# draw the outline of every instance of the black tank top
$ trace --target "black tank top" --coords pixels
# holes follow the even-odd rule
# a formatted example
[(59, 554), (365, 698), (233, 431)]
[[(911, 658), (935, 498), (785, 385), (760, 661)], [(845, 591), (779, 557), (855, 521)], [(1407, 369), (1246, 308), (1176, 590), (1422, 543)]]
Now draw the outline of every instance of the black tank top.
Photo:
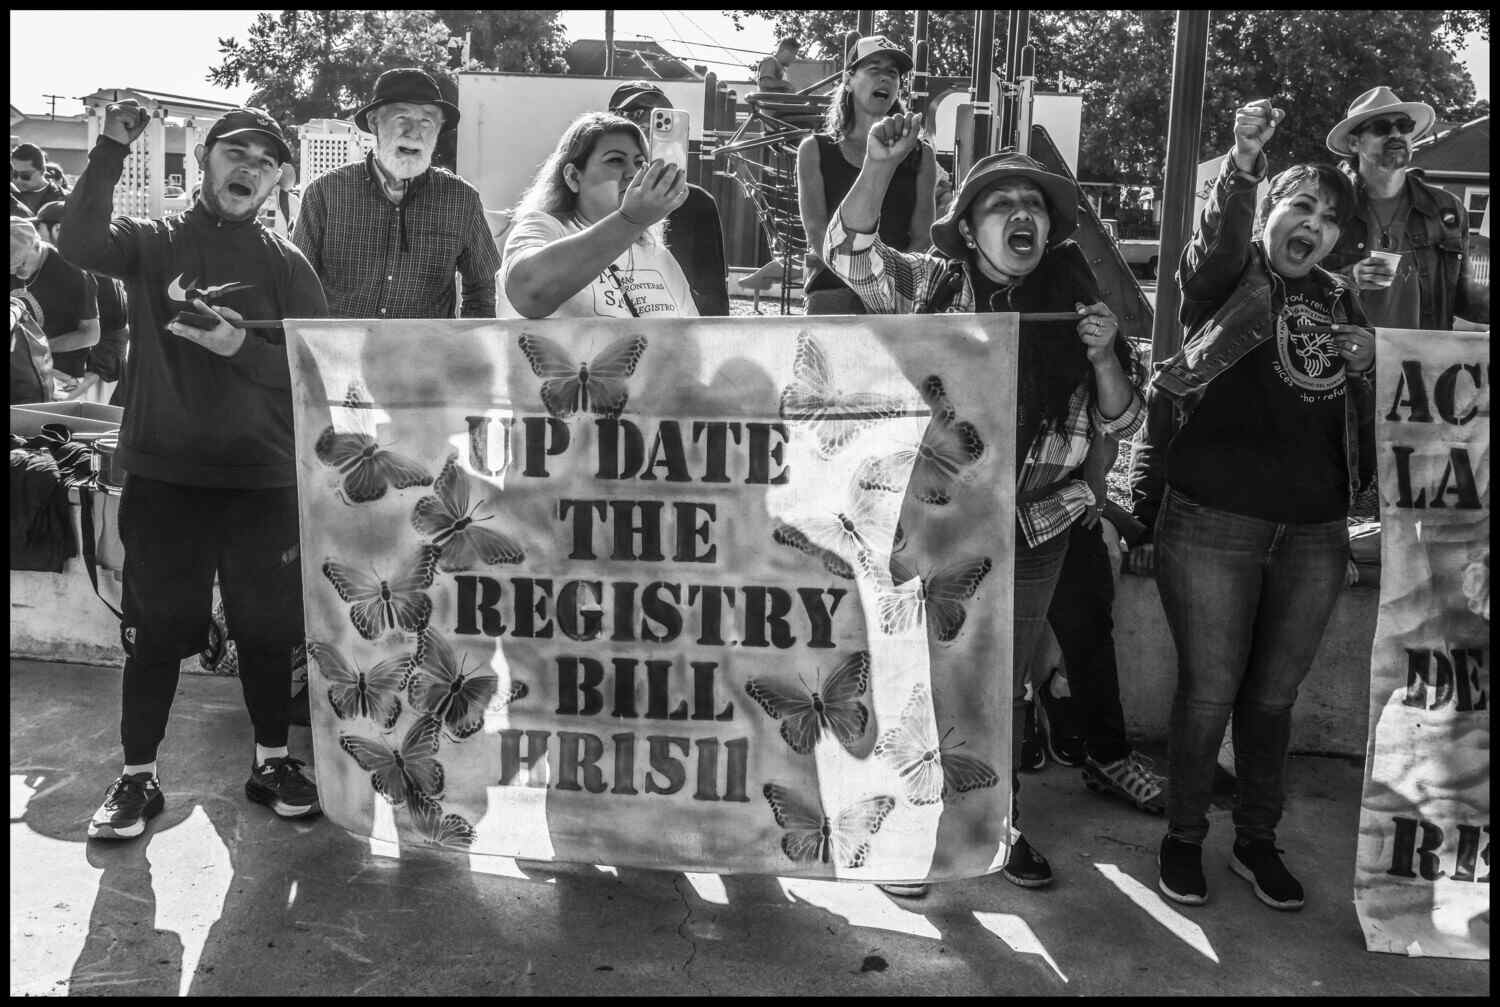
[[(878, 233), (883, 243), (896, 250), (906, 251), (911, 244), (910, 225), (917, 198), (916, 185), (926, 141), (920, 143), (898, 167), (882, 203)], [(852, 187), (860, 171), (858, 167), (849, 164), (836, 141), (826, 133), (818, 133), (814, 135), (818, 145), (825, 203), (830, 219)], [(845, 285), (821, 262), (808, 276), (804, 285), (804, 292), (844, 289)]]

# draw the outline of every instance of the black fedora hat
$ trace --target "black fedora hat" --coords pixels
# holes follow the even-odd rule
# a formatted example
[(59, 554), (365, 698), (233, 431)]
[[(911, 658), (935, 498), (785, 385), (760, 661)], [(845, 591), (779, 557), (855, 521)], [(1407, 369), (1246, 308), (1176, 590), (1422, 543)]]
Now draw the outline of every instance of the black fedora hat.
[(431, 76), (418, 68), (408, 67), (392, 69), (384, 72), (377, 79), (374, 96), (370, 102), (358, 110), (354, 117), (354, 123), (361, 131), (372, 132), (368, 123), (368, 114), (379, 106), (393, 102), (404, 102), (436, 105), (444, 111), (444, 121), (439, 133), (446, 132), (456, 127), (460, 117), (459, 108), (444, 99), (438, 86)]
[(1048, 171), (1031, 158), (1014, 150), (990, 155), (974, 163), (960, 185), (947, 213), (930, 227), (930, 235), (933, 245), (950, 258), (964, 258), (966, 245), (957, 226), (972, 201), (992, 184), (1006, 177), (1019, 177), (1040, 187), (1048, 206), (1050, 226), (1047, 242), (1049, 246), (1057, 244), (1073, 233), (1077, 225), (1078, 192), (1073, 183), (1063, 176)]

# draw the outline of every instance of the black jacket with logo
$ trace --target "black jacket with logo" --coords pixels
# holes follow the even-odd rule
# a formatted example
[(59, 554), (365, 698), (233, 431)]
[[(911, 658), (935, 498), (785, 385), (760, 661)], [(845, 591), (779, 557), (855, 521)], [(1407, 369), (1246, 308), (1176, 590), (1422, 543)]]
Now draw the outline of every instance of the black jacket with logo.
[(89, 270), (120, 278), (127, 286), (131, 337), (130, 376), (118, 456), (127, 473), (181, 485), (229, 488), (266, 488), (295, 485), (292, 407), (285, 335), (282, 329), (251, 329), (237, 354), (226, 358), (168, 331), (165, 326), (198, 295), (212, 306), (228, 306), (250, 320), (327, 317), (327, 305), (319, 279), (299, 250), (255, 221), (225, 222), (199, 203), (186, 213), (163, 220), (111, 219), (113, 190), (122, 173), (129, 147), (101, 136), (65, 209), (60, 250), (66, 259)]

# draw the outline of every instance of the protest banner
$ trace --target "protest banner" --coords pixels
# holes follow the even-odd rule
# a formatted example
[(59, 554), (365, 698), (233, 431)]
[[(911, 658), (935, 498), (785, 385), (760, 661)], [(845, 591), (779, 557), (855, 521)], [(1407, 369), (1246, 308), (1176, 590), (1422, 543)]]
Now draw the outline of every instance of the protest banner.
[(1489, 481), (1490, 370), (1489, 333), (1380, 330), (1378, 334), (1376, 420), (1383, 544), (1380, 605), (1372, 657), (1368, 743), (1355, 874), (1355, 902), (1368, 950), (1410, 955), (1489, 959), (1490, 768)]
[(872, 880), (946, 880), (996, 871), (1008, 853), (1016, 315), (786, 319), (290, 322), (313, 739), (323, 810), (356, 835), (499, 856), (665, 869)]

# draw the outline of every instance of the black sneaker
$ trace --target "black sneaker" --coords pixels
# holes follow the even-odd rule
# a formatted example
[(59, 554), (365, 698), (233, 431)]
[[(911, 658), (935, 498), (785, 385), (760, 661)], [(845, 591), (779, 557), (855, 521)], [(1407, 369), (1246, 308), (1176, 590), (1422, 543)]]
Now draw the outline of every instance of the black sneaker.
[(1163, 840), (1159, 854), (1159, 888), (1169, 898), (1185, 905), (1203, 905), (1207, 900), (1207, 884), (1202, 868), (1202, 846), (1167, 835)]
[(1021, 834), (1012, 846), (1007, 860), (1000, 873), (1011, 883), (1024, 888), (1040, 888), (1050, 885), (1054, 879), (1051, 867), (1045, 857), (1032, 848), (1025, 836)]
[(1050, 680), (1037, 689), (1041, 727), (1048, 754), (1058, 764), (1067, 767), (1082, 766), (1086, 758), (1086, 744), (1080, 727), (1081, 719), (1077, 701), (1071, 697), (1060, 697), (1052, 694)]
[(1025, 704), (1024, 725), (1018, 770), (1025, 772), (1037, 772), (1045, 767), (1047, 760), (1046, 734), (1037, 714), (1037, 704), (1035, 700), (1030, 700)]
[(290, 819), (319, 813), (320, 809), (316, 784), (301, 773), (302, 761), (289, 756), (268, 759), (262, 766), (252, 768), (252, 775), (245, 787), (247, 797), (254, 802), (270, 806), (276, 814)]
[(1251, 883), (1257, 897), (1265, 904), (1275, 909), (1286, 911), (1299, 911), (1304, 906), (1304, 889), (1283, 864), (1279, 854), (1283, 851), (1276, 848), (1273, 840), (1250, 840), (1236, 839), (1228, 864), (1233, 872)]
[(160, 813), (164, 807), (164, 799), (157, 778), (149, 772), (120, 776), (109, 787), (103, 802), (90, 821), (87, 832), (88, 838), (111, 839), (135, 838), (142, 834), (147, 820)]

